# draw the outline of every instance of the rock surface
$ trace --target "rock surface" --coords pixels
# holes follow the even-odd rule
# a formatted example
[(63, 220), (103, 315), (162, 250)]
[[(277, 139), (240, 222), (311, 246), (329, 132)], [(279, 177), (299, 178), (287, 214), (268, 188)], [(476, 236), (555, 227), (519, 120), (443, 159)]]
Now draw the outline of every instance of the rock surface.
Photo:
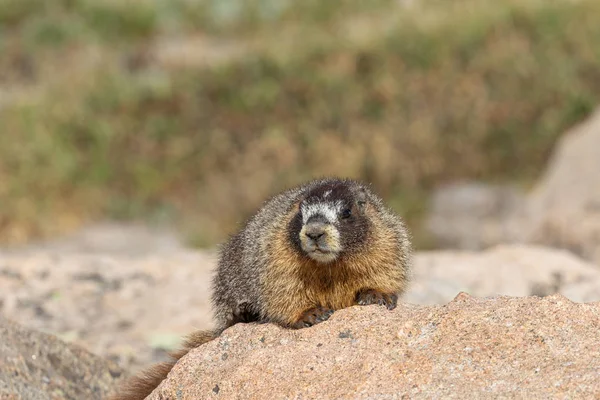
[(38, 332), (32, 331), (0, 317), (0, 399), (22, 399), (35, 400), (58, 399), (105, 399), (121, 378), (123, 373), (114, 363), (104, 360), (76, 346), (66, 344), (54, 336)]
[(239, 324), (225, 331), (221, 337), (192, 351), (180, 361), (148, 399), (248, 399), (271, 398), (319, 399), (324, 398), (350, 399), (454, 398), (458, 399), (511, 397), (528, 398), (597, 398), (600, 394), (600, 303), (576, 304), (561, 296), (516, 298), (505, 297), (480, 299), (461, 294), (449, 304), (442, 306), (422, 306), (401, 304), (392, 312), (378, 306), (354, 307), (336, 312), (328, 321), (310, 328), (296, 331), (283, 329), (272, 325)]

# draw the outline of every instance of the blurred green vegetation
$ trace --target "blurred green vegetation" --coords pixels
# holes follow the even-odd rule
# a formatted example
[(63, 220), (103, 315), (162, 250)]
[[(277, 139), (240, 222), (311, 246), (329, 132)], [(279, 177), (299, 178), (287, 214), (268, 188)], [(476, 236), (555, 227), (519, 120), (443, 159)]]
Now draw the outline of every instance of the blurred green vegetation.
[[(409, 4), (391, 0), (326, 2), (322, 1), (62, 0), (0, 0), (0, 241), (13, 242), (60, 233), (92, 220), (103, 218), (137, 218), (178, 223), (197, 245), (210, 245), (224, 238), (269, 195), (305, 180), (324, 175), (350, 176), (369, 180), (411, 224), (420, 246), (428, 243), (416, 224), (425, 210), (428, 191), (439, 183), (456, 179), (477, 179), (527, 184), (539, 174), (559, 134), (588, 115), (598, 102), (600, 87), (600, 2), (557, 0), (420, 0)], [(185, 54), (208, 54), (205, 61), (192, 61), (168, 50), (175, 45), (187, 45)]]

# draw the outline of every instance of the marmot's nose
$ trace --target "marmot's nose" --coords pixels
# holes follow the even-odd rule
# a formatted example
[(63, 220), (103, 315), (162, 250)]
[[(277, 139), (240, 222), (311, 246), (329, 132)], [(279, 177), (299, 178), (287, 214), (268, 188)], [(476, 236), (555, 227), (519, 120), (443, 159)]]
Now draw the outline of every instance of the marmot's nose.
[(305, 231), (305, 235), (307, 236), (311, 239), (316, 241), (320, 238), (325, 235), (325, 224), (321, 223), (310, 223), (306, 225)]

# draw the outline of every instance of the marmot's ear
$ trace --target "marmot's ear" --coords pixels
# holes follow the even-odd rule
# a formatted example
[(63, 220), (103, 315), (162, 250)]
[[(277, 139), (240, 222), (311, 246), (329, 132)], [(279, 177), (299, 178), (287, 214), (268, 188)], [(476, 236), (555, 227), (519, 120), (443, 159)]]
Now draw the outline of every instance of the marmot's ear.
[(356, 202), (360, 211), (363, 212), (365, 208), (367, 202), (367, 198), (366, 191), (363, 187), (359, 187), (356, 191), (355, 195), (356, 197)]

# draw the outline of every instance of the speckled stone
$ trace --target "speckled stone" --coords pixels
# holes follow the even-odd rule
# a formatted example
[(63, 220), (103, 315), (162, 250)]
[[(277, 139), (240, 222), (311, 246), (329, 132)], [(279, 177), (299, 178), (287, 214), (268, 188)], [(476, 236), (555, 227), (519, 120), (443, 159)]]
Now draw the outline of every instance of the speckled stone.
[(600, 303), (574, 303), (562, 296), (475, 298), (461, 292), (452, 302), (441, 306), (423, 306), (400, 304), (393, 312), (377, 306), (354, 307), (336, 312), (330, 320), (311, 328), (296, 331), (284, 329), (271, 324), (239, 324), (225, 331), (221, 337), (192, 351), (180, 361), (148, 399), (337, 399), (474, 398), (599, 398), (600, 391)]
[(0, 318), (0, 399), (17, 399), (38, 400), (61, 399), (104, 399), (115, 387), (123, 376), (122, 372), (114, 363), (102, 359), (77, 346), (68, 344), (51, 335), (27, 329), (11, 321)]

